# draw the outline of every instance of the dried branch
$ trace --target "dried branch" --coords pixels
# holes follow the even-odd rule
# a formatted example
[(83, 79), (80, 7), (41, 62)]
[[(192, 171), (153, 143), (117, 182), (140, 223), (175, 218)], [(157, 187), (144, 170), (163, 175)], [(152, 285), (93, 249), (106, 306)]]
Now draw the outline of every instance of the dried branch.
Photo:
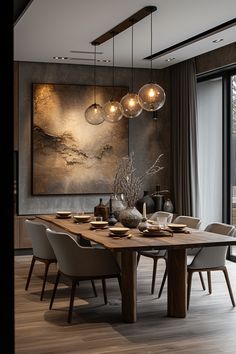
[(116, 173), (114, 181), (114, 193), (119, 194), (123, 193), (126, 202), (128, 207), (133, 207), (138, 199), (145, 177), (153, 175), (157, 173), (165, 167), (159, 166), (160, 159), (164, 154), (160, 154), (151, 167), (141, 176), (136, 176), (136, 170), (134, 166), (134, 154), (133, 152), (128, 156), (124, 156), (121, 160)]

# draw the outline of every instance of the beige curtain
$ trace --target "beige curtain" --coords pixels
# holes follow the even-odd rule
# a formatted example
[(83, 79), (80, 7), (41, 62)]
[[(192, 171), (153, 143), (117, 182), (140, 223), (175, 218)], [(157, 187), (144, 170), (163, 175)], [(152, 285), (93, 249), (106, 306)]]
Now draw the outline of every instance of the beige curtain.
[(198, 184), (197, 153), (197, 123), (196, 78), (195, 59), (191, 59), (171, 67), (171, 106), (172, 112), (171, 116), (172, 136), (173, 177), (175, 210), (177, 214), (183, 215), (198, 216), (198, 201), (199, 197)]

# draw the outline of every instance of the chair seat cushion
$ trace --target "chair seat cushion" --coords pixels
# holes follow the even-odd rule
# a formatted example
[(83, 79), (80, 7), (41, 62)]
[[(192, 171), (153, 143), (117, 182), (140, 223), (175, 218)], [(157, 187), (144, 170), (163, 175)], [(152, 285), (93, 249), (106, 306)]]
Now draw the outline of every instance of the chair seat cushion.
[(157, 257), (164, 258), (166, 254), (166, 250), (148, 250), (146, 251), (140, 251), (139, 254), (144, 256), (153, 258)]

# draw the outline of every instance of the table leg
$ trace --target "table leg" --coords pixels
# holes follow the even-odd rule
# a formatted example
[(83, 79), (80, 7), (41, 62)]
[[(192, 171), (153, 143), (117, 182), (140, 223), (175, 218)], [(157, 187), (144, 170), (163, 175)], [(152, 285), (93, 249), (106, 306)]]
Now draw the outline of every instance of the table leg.
[(121, 258), (121, 277), (122, 299), (122, 315), (124, 322), (129, 323), (136, 322), (137, 312), (137, 270), (136, 251), (122, 251)]
[(177, 317), (181, 318), (186, 317), (187, 309), (187, 262), (186, 249), (177, 249), (173, 250), (168, 250), (168, 294), (168, 306), (167, 315), (171, 317)]

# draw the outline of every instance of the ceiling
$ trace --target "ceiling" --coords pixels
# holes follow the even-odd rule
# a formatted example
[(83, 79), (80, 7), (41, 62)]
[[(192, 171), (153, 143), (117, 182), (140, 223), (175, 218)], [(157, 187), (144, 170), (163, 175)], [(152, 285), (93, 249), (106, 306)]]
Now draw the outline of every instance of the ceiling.
[[(34, 0), (29, 2), (28, 6), (16, 22), (14, 28), (14, 60), (23, 61), (79, 64), (92, 65), (94, 47), (89, 43), (144, 7), (151, 5), (157, 6), (157, 11), (153, 13), (153, 53), (158, 52), (194, 36), (235, 18), (236, 12), (236, 0), (156, 0)], [(235, 41), (236, 35), (236, 25), (215, 34), (163, 55), (153, 60), (153, 68), (164, 68), (200, 54), (219, 48)], [(142, 59), (150, 55), (150, 15), (134, 25), (134, 67), (145, 68), (150, 67), (150, 61)], [(115, 37), (115, 66), (131, 67), (131, 27)], [(96, 47), (97, 51), (103, 53), (96, 56), (101, 61), (97, 64), (111, 66), (111, 62), (106, 63), (103, 60), (112, 60), (112, 39)], [(79, 53), (73, 53), (70, 51), (87, 51), (91, 54)], [(57, 60), (52, 57), (67, 57), (67, 60)], [(212, 43), (217, 39), (224, 39), (218, 43)], [(176, 58), (171, 61), (167, 61), (168, 58)]]

